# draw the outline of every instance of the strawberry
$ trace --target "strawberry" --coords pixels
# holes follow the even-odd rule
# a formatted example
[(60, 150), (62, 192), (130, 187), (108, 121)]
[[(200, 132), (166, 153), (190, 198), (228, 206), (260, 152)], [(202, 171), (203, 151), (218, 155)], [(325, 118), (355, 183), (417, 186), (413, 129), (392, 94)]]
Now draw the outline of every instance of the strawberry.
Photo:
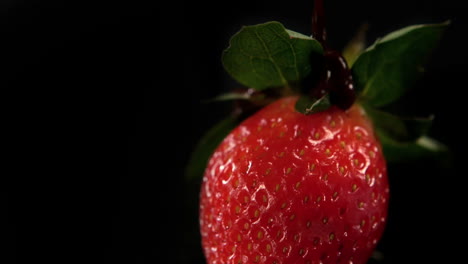
[(208, 264), (247, 263), (285, 264), (340, 263), (362, 264), (367, 262), (383, 233), (387, 220), (389, 196), (386, 161), (395, 162), (443, 154), (448, 150), (444, 146), (426, 135), (432, 118), (401, 118), (386, 111), (385, 106), (396, 102), (411, 85), (449, 23), (409, 26), (380, 38), (369, 49), (363, 50), (362, 36), (351, 41), (342, 55), (327, 44), (324, 23), (323, 1), (316, 0), (312, 28), (314, 38), (286, 29), (278, 21), (245, 27), (231, 38), (230, 45), (223, 53), (223, 65), (231, 76), (246, 87), (237, 92), (220, 96), (217, 100), (237, 100), (232, 116), (216, 126), (200, 141), (189, 163), (187, 174), (191, 177), (204, 173), (201, 191), (199, 216), (203, 248)]
[(297, 97), (284, 97), (272, 103), (244, 121), (223, 140), (210, 159), (204, 175), (200, 204), (200, 222), (203, 246), (208, 263), (365, 263), (371, 254), (383, 232), (386, 220), (389, 193), (386, 164), (381, 146), (363, 109), (357, 103), (345, 111), (333, 106), (325, 111), (310, 115), (305, 115), (294, 110)]

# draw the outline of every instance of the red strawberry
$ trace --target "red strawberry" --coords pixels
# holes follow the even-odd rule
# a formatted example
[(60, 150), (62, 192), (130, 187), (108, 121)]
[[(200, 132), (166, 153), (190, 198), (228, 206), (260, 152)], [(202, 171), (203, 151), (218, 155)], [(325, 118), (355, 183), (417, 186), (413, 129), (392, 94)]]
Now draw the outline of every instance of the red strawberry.
[(298, 97), (285, 97), (274, 102), (247, 119), (227, 136), (213, 154), (206, 169), (201, 194), (200, 218), (203, 249), (209, 264), (236, 263), (366, 263), (383, 232), (386, 219), (389, 192), (386, 165), (380, 144), (376, 138), (371, 124), (358, 104), (345, 111), (333, 106), (325, 111), (309, 115), (298, 113), (294, 107)]

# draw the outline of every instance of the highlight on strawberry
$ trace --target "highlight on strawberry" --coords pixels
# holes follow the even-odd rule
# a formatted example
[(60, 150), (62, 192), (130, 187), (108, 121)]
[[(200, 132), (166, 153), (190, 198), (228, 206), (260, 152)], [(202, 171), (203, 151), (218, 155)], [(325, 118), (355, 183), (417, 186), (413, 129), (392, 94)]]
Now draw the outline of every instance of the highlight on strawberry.
[(187, 168), (188, 177), (203, 177), (200, 198), (200, 229), (205, 256), (208, 264), (234, 263), (266, 263), (270, 264), (291, 263), (345, 263), (362, 264), (367, 262), (383, 234), (387, 219), (390, 191), (387, 176), (387, 162), (406, 161), (428, 156), (441, 155), (447, 151), (445, 146), (427, 135), (433, 117), (402, 117), (386, 111), (388, 105), (397, 103), (399, 98), (415, 83), (449, 23), (413, 25), (388, 34), (364, 50), (361, 38), (355, 38), (341, 53), (328, 46), (322, 0), (315, 1), (311, 37), (286, 29), (279, 21), (244, 27), (230, 39), (229, 47), (222, 54), (222, 62), (227, 72), (245, 88), (219, 97), (214, 100), (234, 100), (233, 114), (214, 127), (199, 143)]

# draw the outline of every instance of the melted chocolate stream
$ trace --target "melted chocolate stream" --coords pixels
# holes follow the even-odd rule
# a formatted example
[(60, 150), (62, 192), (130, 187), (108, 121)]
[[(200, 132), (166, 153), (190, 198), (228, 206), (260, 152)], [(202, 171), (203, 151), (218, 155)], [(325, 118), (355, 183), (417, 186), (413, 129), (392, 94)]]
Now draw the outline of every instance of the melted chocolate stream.
[(333, 104), (344, 110), (348, 109), (354, 102), (356, 98), (355, 93), (352, 76), (351, 72), (346, 62), (341, 53), (330, 48), (327, 44), (327, 37), (325, 25), (325, 16), (323, 0), (315, 0), (314, 5), (314, 10), (312, 20), (312, 33), (314, 38), (321, 43), (324, 49), (324, 55), (323, 70), (320, 77), (319, 83), (312, 93), (313, 96), (322, 95), (326, 93), (330, 93), (330, 99)]
[(314, 7), (312, 19), (312, 31), (314, 38), (320, 42), (324, 47), (325, 48), (327, 36), (326, 34), (325, 21), (325, 15), (323, 3), (323, 0), (315, 0), (314, 5)]

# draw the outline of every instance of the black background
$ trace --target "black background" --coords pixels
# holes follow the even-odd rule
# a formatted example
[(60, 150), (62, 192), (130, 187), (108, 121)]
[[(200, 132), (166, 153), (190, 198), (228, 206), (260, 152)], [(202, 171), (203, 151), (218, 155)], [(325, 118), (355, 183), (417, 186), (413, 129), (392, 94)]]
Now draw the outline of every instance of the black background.
[[(186, 162), (199, 136), (229, 111), (229, 104), (202, 104), (201, 101), (237, 86), (222, 69), (219, 56), (230, 38), (241, 26), (275, 20), (282, 22), (288, 29), (309, 34), (312, 1), (246, 1), (224, 2), (176, 1), (163, 3), (100, 1), (72, 3), (63, 1), (11, 1), (0, 3), (0, 82), (2, 94), (4, 143), (7, 156), (0, 191), (1, 241), (6, 243), (0, 250), (0, 263), (25, 263), (29, 259), (65, 263), (75, 260), (109, 263), (204, 263), (198, 241), (197, 210), (198, 186), (195, 182), (188, 183), (182, 178)], [(363, 21), (370, 24), (368, 35), (369, 43), (389, 32), (410, 24), (441, 22), (450, 19), (452, 23), (421, 81), (405, 98), (401, 108), (422, 114), (434, 113), (436, 117), (431, 135), (450, 146), (454, 154), (454, 165), (450, 168), (442, 167), (432, 160), (389, 166), (392, 195), (388, 227), (378, 249), (384, 254), (384, 263), (421, 263), (433, 260), (448, 263), (463, 260), (463, 240), (467, 233), (462, 214), (465, 208), (463, 152), (467, 147), (462, 126), (466, 115), (464, 92), (468, 75), (465, 34), (467, 29), (466, 9), (461, 1), (326, 1), (327, 22), (330, 44), (340, 50)]]

